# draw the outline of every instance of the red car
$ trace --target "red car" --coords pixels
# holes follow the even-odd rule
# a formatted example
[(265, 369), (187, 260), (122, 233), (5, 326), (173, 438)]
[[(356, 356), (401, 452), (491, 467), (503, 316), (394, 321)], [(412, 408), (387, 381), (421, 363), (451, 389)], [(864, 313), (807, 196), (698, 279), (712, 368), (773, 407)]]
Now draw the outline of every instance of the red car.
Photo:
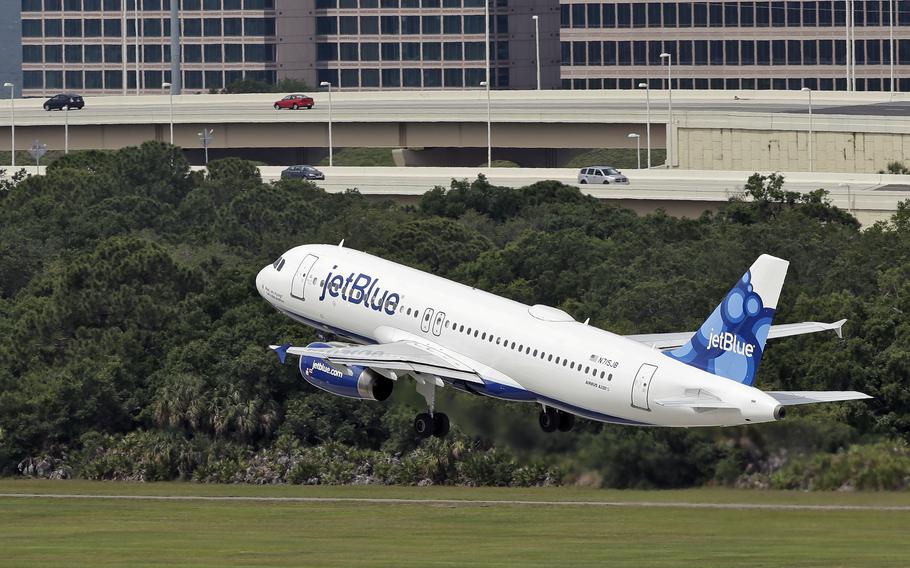
[(280, 100), (275, 102), (273, 106), (276, 110), (285, 109), (291, 109), (296, 110), (303, 107), (309, 109), (311, 109), (314, 105), (314, 99), (306, 95), (300, 94), (293, 94), (285, 97)]

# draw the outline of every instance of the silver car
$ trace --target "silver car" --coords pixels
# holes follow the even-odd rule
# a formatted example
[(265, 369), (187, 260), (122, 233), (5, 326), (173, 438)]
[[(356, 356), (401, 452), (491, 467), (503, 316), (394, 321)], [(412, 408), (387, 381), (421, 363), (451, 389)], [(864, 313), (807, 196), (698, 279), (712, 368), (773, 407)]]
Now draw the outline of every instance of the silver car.
[(584, 168), (579, 171), (578, 178), (578, 183), (583, 184), (615, 184), (628, 185), (630, 180), (618, 170), (609, 166), (593, 166)]

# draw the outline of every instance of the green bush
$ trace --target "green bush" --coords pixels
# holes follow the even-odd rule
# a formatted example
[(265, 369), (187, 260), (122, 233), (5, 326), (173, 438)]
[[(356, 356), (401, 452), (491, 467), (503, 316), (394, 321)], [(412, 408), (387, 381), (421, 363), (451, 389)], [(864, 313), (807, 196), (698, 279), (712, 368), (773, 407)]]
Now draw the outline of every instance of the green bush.
[(827, 490), (904, 490), (910, 487), (910, 449), (904, 441), (882, 441), (874, 444), (850, 446), (846, 451), (833, 454), (825, 453), (815, 454), (805, 458), (793, 460), (786, 466), (771, 476), (771, 487), (778, 489)]

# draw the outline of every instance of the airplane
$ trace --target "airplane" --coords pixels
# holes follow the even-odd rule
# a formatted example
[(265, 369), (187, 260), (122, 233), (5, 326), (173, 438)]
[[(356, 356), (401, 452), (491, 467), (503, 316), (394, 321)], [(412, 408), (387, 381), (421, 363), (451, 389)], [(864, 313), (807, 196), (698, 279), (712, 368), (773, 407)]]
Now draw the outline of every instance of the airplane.
[(436, 388), (448, 387), (481, 396), (540, 405), (539, 426), (546, 432), (572, 430), (576, 416), (597, 421), (639, 426), (686, 427), (734, 426), (783, 420), (789, 405), (872, 398), (857, 391), (762, 391), (753, 386), (768, 339), (832, 330), (841, 338), (844, 319), (833, 323), (809, 322), (772, 325), (789, 262), (766, 254), (759, 256), (697, 331), (623, 336), (577, 321), (563, 310), (543, 305), (527, 305), (343, 246), (311, 244), (293, 247), (259, 272), (255, 282), (259, 294), (281, 313), (318, 331), (321, 338), (344, 338), (346, 342), (322, 341), (305, 346), (271, 345), (283, 365), (288, 354), (299, 356), (299, 369), (306, 382), (335, 395), (362, 400), (385, 401), (404, 376), (412, 377), (428, 408), (416, 416), (413, 429), (420, 437), (445, 436), (451, 427), (447, 416), (435, 409)]

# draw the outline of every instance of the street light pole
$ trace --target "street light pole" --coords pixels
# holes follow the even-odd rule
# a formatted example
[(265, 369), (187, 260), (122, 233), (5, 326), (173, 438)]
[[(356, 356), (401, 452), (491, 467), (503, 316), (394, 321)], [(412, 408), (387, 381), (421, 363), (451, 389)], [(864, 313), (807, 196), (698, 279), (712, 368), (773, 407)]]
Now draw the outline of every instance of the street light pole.
[(69, 154), (68, 153), (68, 119), (69, 107), (65, 105), (62, 109), (64, 113), (65, 119), (65, 130), (64, 151), (65, 155)]
[(650, 133), (651, 129), (650, 112), (650, 102), (649, 83), (639, 83), (637, 88), (644, 88), (646, 93), (646, 126), (647, 130), (646, 134), (647, 152), (647, 167), (651, 169), (651, 142)]
[(893, 0), (889, 0), (889, 65), (890, 87), (890, 93), (889, 100), (893, 100), (895, 89), (894, 58), (894, 13)]
[(487, 154), (488, 162), (487, 167), (492, 168), (491, 149), (491, 105), (490, 92), (488, 82), (482, 81), (479, 86), (486, 87), (487, 103)]
[(164, 82), (161, 87), (168, 89), (169, 95), (169, 111), (170, 119), (169, 117), (170, 135), (170, 144), (173, 145), (174, 143), (174, 124), (173, 101), (173, 88), (172, 84), (168, 82)]
[(332, 129), (333, 126), (332, 121), (332, 86), (330, 82), (322, 81), (320, 83), (320, 87), (328, 87), (328, 133), (329, 167), (333, 166), (333, 152)]
[(809, 171), (814, 172), (813, 137), (812, 110), (812, 89), (804, 86), (801, 90), (808, 93), (808, 149)]
[(10, 108), (11, 130), (11, 168), (15, 168), (15, 118), (14, 101), (15, 85), (10, 82), (5, 82), (3, 86), (10, 89)]
[(628, 134), (628, 138), (634, 138), (636, 141), (637, 168), (639, 171), (641, 168), (641, 163), (640, 140), (640, 136), (637, 132)]
[(537, 90), (541, 90), (541, 77), (540, 54), (539, 27), (539, 15), (533, 15), (532, 20), (534, 21), (535, 29), (535, 38), (536, 60), (536, 68)]
[(491, 130), (490, 91), (490, 35), (489, 0), (484, 0), (485, 16), (485, 81), (481, 81), (481, 86), (485, 86), (487, 98), (487, 146), (488, 168), (492, 168), (491, 149)]
[(672, 93), (672, 54), (665, 52), (660, 54), (660, 59), (667, 59), (668, 67), (668, 118), (667, 141), (667, 168), (673, 168), (673, 148), (672, 144), (673, 132)]

